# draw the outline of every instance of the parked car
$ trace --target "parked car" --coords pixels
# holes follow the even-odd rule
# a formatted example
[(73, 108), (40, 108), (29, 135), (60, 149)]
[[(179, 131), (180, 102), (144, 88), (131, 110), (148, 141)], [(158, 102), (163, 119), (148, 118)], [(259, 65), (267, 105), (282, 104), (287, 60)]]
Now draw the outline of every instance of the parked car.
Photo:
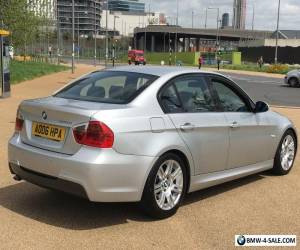
[(146, 60), (144, 56), (144, 51), (142, 50), (129, 50), (128, 53), (128, 63), (130, 66), (133, 62), (135, 65), (139, 65), (141, 64), (146, 65)]
[(8, 158), (10, 170), (16, 180), (24, 180), (42, 186), (81, 196), (95, 202), (140, 202), (141, 206), (147, 213), (156, 218), (165, 218), (174, 214), (188, 193), (267, 170), (272, 170), (274, 174), (284, 175), (289, 173), (293, 166), (297, 149), (297, 136), (295, 127), (289, 119), (270, 110), (267, 104), (260, 102), (254, 103), (248, 95), (234, 82), (220, 74), (204, 72), (182, 67), (134, 67), (126, 66), (94, 72), (74, 81), (49, 97), (23, 101), (18, 108), (15, 131), (8, 144)]
[(284, 81), (285, 79), (285, 84), (286, 84), (292, 87), (300, 87), (300, 70), (293, 70), (291, 71), (286, 75)]

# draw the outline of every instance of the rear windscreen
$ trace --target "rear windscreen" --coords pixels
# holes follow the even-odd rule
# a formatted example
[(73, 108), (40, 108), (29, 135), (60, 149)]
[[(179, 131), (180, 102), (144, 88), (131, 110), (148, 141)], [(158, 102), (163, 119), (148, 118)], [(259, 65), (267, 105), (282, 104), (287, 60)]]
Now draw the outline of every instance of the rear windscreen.
[(75, 82), (58, 92), (55, 96), (58, 97), (69, 99), (98, 102), (117, 104), (126, 104), (133, 100), (136, 97), (154, 81), (159, 77), (156, 76), (145, 74), (131, 72), (111, 71), (104, 71), (100, 72), (94, 72)]

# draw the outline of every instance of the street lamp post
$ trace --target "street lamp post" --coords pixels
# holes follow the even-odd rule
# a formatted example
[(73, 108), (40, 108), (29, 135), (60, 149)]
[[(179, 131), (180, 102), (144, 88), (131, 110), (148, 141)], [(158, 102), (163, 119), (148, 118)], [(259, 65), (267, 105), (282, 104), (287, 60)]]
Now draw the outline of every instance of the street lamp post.
[(105, 34), (106, 32), (105, 47), (105, 67), (107, 67), (108, 55), (108, 19), (109, 3), (108, 4), (109, 0), (106, 0), (106, 30)]
[(253, 11), (252, 15), (253, 13), (252, 18), (252, 31), (254, 31), (254, 27), (255, 13), (255, 7), (253, 4), (252, 8), (253, 6)]
[(210, 7), (207, 9), (216, 10), (217, 10), (217, 24), (216, 39), (216, 47), (218, 47), (219, 43), (219, 8), (214, 8)]
[(115, 43), (116, 29), (116, 19), (120, 17), (115, 15), (114, 16), (114, 20), (113, 35), (113, 56), (112, 54), (113, 62), (113, 68), (115, 65)]
[(80, 48), (80, 28), (79, 21), (80, 23), (79, 17), (80, 13), (79, 15), (79, 11), (77, 14), (77, 23), (78, 21), (77, 26), (77, 55), (78, 59), (77, 61), (79, 64), (80, 51), (79, 46)]
[(281, 0), (279, 0), (278, 3), (278, 9), (277, 24), (276, 37), (276, 41), (275, 56), (275, 64), (279, 63), (278, 62), (278, 48), (279, 32), (279, 28), (280, 16), (280, 12)]
[(76, 72), (75, 71), (74, 57), (75, 55), (75, 31), (74, 33), (75, 29), (75, 19), (74, 21), (75, 17), (74, 18), (75, 14), (75, 5), (74, 0), (72, 0), (72, 73)]
[[(146, 54), (147, 46), (147, 21), (146, 19), (145, 26), (145, 31), (144, 38), (145, 36), (144, 47), (144, 54)], [(150, 26), (150, 22), (151, 8), (151, 0), (150, 0), (148, 12), (148, 23)]]
[(177, 39), (178, 33), (177, 35), (177, 30), (179, 22), (179, 1), (177, 0), (176, 5), (177, 3), (177, 11), (176, 20), (175, 35), (175, 53), (174, 51), (175, 64), (176, 66), (177, 60), (177, 52), (178, 48)]
[(94, 0), (94, 66), (96, 67), (97, 51), (97, 30), (96, 15), (97, 17), (96, 12), (96, 0)]
[(58, 6), (57, 9), (57, 56), (58, 64), (60, 64), (60, 26), (59, 21), (60, 23), (59, 13)]
[(192, 11), (192, 30), (194, 27), (194, 11)]
[(206, 7), (205, 12), (205, 29), (207, 29), (207, 20), (208, 10)]

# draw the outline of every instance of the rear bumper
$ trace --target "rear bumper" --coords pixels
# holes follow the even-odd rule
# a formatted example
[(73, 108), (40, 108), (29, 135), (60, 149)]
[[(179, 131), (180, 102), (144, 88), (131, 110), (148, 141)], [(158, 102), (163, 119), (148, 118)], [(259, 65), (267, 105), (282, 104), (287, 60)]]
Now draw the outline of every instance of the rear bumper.
[(88, 147), (83, 147), (75, 154), (71, 156), (48, 151), (27, 145), (21, 142), (19, 135), (15, 134), (9, 142), (8, 149), (8, 159), (11, 171), (27, 181), (38, 185), (44, 187), (55, 189), (85, 197), (92, 201), (99, 202), (123, 202), (140, 201), (145, 183), (149, 173), (153, 165), (157, 158), (153, 157), (118, 154), (114, 149), (100, 149)]
[(32, 171), (16, 164), (10, 163), (9, 162), (9, 166), (11, 173), (16, 175), (20, 177), (21, 179), (37, 185), (43, 187), (55, 190), (57, 190), (72, 194), (80, 197), (88, 199), (87, 195), (83, 187), (80, 185), (73, 182), (68, 181), (51, 176)]

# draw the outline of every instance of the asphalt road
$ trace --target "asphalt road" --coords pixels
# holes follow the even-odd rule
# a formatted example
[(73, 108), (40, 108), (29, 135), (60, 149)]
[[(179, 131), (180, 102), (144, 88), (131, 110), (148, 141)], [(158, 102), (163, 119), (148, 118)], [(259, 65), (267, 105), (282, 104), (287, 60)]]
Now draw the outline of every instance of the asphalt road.
[(292, 88), (284, 84), (283, 77), (281, 79), (268, 77), (256, 76), (244, 75), (232, 73), (222, 73), (227, 76), (228, 76), (242, 87), (250, 96), (254, 101), (264, 101), (271, 105), (284, 106), (300, 107), (300, 88)]

